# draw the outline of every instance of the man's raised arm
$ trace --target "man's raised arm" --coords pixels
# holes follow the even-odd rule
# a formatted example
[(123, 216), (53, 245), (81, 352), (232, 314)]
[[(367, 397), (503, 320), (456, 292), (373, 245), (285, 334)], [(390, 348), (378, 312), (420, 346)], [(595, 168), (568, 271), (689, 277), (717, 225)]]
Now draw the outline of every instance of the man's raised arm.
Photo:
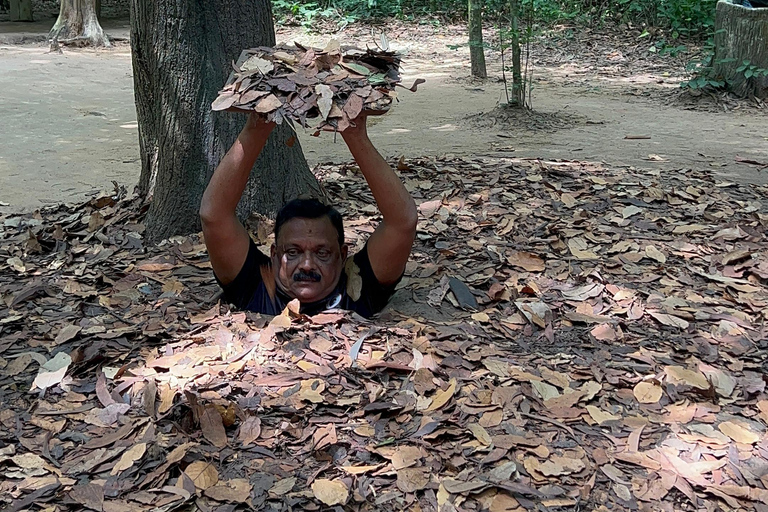
[(375, 148), (368, 137), (366, 127), (366, 119), (364, 115), (354, 121), (358, 124), (342, 132), (343, 137), (366, 180), (372, 192), (383, 219), (368, 241), (368, 254), (372, 269), (378, 281), (384, 285), (392, 284), (402, 275), (409, 257), (415, 237), (417, 222), (417, 211), (414, 201), (399, 178)]
[(220, 281), (225, 285), (233, 281), (241, 270), (248, 254), (249, 244), (249, 237), (245, 229), (236, 216), (236, 208), (246, 186), (251, 169), (262, 150), (274, 126), (252, 113), (245, 126), (232, 146), (217, 167), (203, 195), (200, 212), (204, 237), (214, 272)]

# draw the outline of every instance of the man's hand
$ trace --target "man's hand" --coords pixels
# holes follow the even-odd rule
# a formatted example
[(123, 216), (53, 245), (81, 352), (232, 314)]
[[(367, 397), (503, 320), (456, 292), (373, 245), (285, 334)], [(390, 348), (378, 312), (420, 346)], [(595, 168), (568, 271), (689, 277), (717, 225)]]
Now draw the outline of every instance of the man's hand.
[(214, 272), (220, 281), (225, 285), (233, 281), (241, 270), (248, 254), (249, 242), (248, 234), (236, 216), (236, 208), (244, 190), (251, 170), (258, 156), (261, 152), (275, 124), (267, 121), (263, 116), (252, 113), (237, 139), (217, 167), (203, 196), (200, 211), (204, 237)]
[(367, 113), (362, 112), (347, 129), (341, 133), (366, 180), (384, 218), (368, 241), (368, 253), (371, 266), (378, 281), (384, 285), (392, 284), (402, 275), (409, 257), (415, 237), (417, 221), (417, 211), (414, 201), (394, 171), (381, 156), (368, 138), (366, 123)]
[(253, 134), (257, 134), (266, 132), (268, 136), (274, 128), (276, 124), (267, 120), (265, 117), (254, 112), (252, 112), (249, 116), (243, 131)]

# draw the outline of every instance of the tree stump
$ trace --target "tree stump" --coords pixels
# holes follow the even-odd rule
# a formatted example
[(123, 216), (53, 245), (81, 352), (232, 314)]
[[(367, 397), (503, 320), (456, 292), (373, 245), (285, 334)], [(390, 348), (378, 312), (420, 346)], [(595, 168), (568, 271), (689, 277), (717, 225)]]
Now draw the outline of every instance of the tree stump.
[(99, 22), (97, 14), (97, 6), (101, 3), (97, 0), (61, 0), (60, 12), (56, 22), (49, 33), (48, 38), (52, 43), (99, 46), (110, 46), (110, 43)]
[[(717, 4), (715, 26), (715, 53), (713, 65), (714, 77), (725, 80), (730, 91), (741, 97), (755, 96), (762, 99), (768, 96), (768, 77), (761, 71), (768, 70), (768, 8), (750, 8), (734, 4), (727, 0), (720, 0)], [(743, 69), (745, 64), (748, 60), (747, 69)]]
[(31, 0), (10, 0), (10, 21), (14, 22), (19, 21), (33, 21), (32, 12), (32, 4)]

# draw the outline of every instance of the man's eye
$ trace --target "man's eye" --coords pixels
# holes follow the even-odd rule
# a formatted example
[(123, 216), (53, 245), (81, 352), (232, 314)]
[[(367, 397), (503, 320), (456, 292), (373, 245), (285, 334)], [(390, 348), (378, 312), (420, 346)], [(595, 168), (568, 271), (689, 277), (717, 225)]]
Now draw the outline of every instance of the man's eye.
[(324, 249), (319, 251), (318, 250), (317, 255), (321, 258), (326, 258), (330, 256), (330, 251)]
[(286, 254), (290, 257), (296, 257), (299, 255), (299, 251), (295, 249), (290, 249), (286, 251)]

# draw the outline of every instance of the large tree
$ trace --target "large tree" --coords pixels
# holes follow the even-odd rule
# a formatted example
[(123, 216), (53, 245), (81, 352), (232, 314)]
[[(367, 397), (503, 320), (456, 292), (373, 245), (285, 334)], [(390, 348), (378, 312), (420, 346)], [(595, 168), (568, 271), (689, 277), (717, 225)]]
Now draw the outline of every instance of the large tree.
[[(246, 119), (244, 114), (211, 111), (210, 106), (232, 69), (232, 63), (245, 48), (276, 44), (270, 0), (133, 0), (131, 6), (131, 38), (135, 94), (142, 168), (138, 190), (151, 200), (146, 222), (146, 237), (150, 242), (200, 229), (198, 210), (203, 192), (217, 164), (236, 138)], [(275, 130), (257, 163), (238, 209), (240, 215), (245, 216), (252, 211), (272, 215), (286, 201), (303, 193), (318, 190), (318, 184), (308, 167), (300, 146), (290, 127), (284, 124)]]
[(52, 44), (60, 43), (99, 46), (110, 46), (109, 41), (100, 24), (98, 18), (100, 0), (61, 0), (60, 12), (57, 20), (50, 32), (48, 37)]

